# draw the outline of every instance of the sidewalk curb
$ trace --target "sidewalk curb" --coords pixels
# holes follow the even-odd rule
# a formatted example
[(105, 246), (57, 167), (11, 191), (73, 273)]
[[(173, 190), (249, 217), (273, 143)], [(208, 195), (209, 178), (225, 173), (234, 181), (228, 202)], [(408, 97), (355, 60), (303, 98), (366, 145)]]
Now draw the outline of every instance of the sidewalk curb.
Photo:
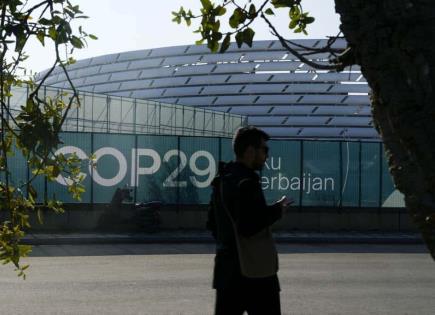
[[(163, 235), (153, 234), (139, 235), (135, 234), (109, 235), (102, 234), (98, 235), (93, 234), (91, 235), (82, 234), (78, 235), (35, 235), (28, 235), (22, 240), (22, 244), (31, 245), (70, 245), (125, 244), (154, 244), (159, 243), (163, 244), (192, 243), (197, 243), (212, 244), (216, 241), (210, 236), (200, 235), (189, 235), (181, 236), (176, 234), (172, 235), (168, 234)], [(366, 235), (362, 234), (354, 235), (319, 235), (321, 234), (309, 235), (306, 234), (302, 235), (288, 235), (284, 236), (276, 235), (275, 238), (276, 242), (282, 244), (288, 243), (305, 244), (380, 244), (403, 245), (423, 244), (423, 241), (419, 235)]]

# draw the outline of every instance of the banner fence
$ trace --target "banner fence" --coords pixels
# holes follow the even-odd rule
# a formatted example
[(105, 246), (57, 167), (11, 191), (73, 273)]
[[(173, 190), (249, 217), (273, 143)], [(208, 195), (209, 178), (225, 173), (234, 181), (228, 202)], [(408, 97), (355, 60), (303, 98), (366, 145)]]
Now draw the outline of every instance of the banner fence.
[[(109, 203), (117, 188), (131, 187), (133, 202), (143, 202), (159, 200), (167, 204), (208, 204), (211, 190), (210, 184), (217, 171), (217, 164), (219, 160), (228, 161), (233, 159), (231, 140), (227, 138), (182, 136), (64, 132), (61, 136), (65, 144), (56, 151), (68, 154), (75, 152), (82, 160), (82, 171), (85, 176), (84, 185), (86, 190), (81, 201), (74, 200), (67, 191), (64, 178), (59, 177), (55, 182), (49, 182), (43, 178), (36, 179), (33, 184), (38, 193), (38, 202), (42, 202), (47, 198), (56, 198), (66, 203)], [(262, 187), (268, 202), (272, 202), (284, 195), (293, 198), (299, 207), (356, 207), (361, 208), (404, 207), (403, 197), (394, 187), (384, 156), (382, 143), (376, 142), (321, 141), (301, 140), (269, 140), (270, 156), (261, 174)], [(21, 185), (32, 176), (24, 158), (18, 152), (8, 160), (14, 185)], [(93, 153), (96, 158), (96, 168), (91, 167), (87, 159)]]

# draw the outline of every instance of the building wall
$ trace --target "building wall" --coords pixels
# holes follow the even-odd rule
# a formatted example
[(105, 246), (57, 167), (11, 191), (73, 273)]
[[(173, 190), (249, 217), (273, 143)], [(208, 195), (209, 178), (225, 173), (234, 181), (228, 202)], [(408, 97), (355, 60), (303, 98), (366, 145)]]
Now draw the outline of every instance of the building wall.
[[(226, 54), (213, 54), (204, 46), (188, 45), (126, 52), (96, 57), (79, 61), (70, 67), (70, 75), (74, 84), (79, 90), (142, 99), (150, 99), (168, 103), (192, 106), (248, 116), (248, 123), (262, 128), (276, 138), (345, 139), (362, 139), (379, 140), (378, 136), (373, 127), (368, 94), (369, 88), (358, 67), (349, 68), (340, 73), (314, 69), (298, 60), (283, 49), (278, 41), (256, 41), (252, 48), (246, 47), (239, 49), (233, 44)], [(46, 84), (62, 88), (69, 88), (65, 75), (57, 68), (48, 79)], [(299, 40), (298, 43), (306, 46), (319, 47), (325, 44), (326, 40)], [(327, 63), (329, 56), (323, 52), (309, 56), (311, 60), (321, 63)], [(336, 41), (334, 48), (343, 48), (347, 45), (345, 41)]]

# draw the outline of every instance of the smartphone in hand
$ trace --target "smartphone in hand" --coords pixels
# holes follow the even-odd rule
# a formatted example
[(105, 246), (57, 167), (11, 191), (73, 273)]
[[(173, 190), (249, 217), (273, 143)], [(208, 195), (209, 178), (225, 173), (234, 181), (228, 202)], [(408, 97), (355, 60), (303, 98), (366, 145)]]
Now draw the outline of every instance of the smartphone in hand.
[(280, 204), (283, 209), (287, 208), (288, 207), (294, 203), (295, 202), (293, 198), (288, 198), (285, 196), (283, 196), (276, 202)]

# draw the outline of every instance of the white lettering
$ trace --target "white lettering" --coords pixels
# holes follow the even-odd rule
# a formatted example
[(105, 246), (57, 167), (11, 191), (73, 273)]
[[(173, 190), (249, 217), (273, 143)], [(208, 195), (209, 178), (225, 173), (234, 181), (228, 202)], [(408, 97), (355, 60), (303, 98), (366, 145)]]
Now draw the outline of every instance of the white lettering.
[(94, 181), (99, 184), (103, 186), (114, 186), (120, 183), (124, 178), (127, 172), (127, 163), (126, 159), (122, 153), (118, 150), (114, 148), (110, 147), (104, 147), (99, 149), (94, 153), (95, 157), (95, 164), (97, 165), (98, 160), (105, 155), (111, 155), (117, 159), (119, 165), (119, 169), (117, 174), (113, 178), (107, 179), (100, 176), (97, 170), (96, 165), (92, 170), (92, 166), (89, 166), (89, 172), (91, 172)]
[(313, 183), (312, 187), (313, 191), (321, 191), (323, 189), (323, 185), (322, 185), (323, 183), (321, 178), (320, 177), (317, 177), (313, 178)]
[(261, 180), (262, 189), (265, 190), (269, 188), (269, 178), (265, 176), (263, 176), (262, 175)]
[(324, 183), (324, 189), (327, 190), (327, 186), (329, 181), (331, 184), (331, 189), (329, 190), (334, 191), (334, 179), (332, 178), (325, 178)]
[[(190, 168), (195, 175), (199, 176), (203, 176), (208, 175), (208, 178), (202, 182), (198, 180), (192, 176), (190, 178), (193, 185), (199, 188), (204, 188), (209, 186), (214, 177), (216, 173), (216, 163), (214, 158), (210, 152), (204, 151), (196, 151), (191, 157), (189, 164)], [(196, 163), (198, 158), (205, 157), (208, 161), (208, 167), (202, 170), (197, 167)]]
[(177, 181), (175, 180), (187, 165), (187, 158), (184, 152), (180, 151), (174, 149), (167, 152), (163, 158), (164, 162), (169, 162), (170, 158), (174, 156), (179, 156), (179, 162), (178, 166), (168, 177), (163, 183), (163, 187), (186, 187), (188, 182), (184, 181)]
[[(161, 160), (159, 154), (155, 150), (151, 149), (132, 149), (132, 159), (131, 182), (132, 187), (138, 186), (139, 180), (139, 175), (148, 175), (156, 173), (159, 169), (161, 165)], [(141, 156), (146, 156), (150, 157), (153, 161), (150, 167), (141, 167), (139, 162)]]
[(291, 190), (300, 190), (300, 178), (298, 177), (293, 177), (291, 178), (291, 182), (290, 186)]
[(274, 189), (274, 181), (278, 179), (277, 177), (271, 177), (271, 189)]
[(270, 159), (271, 165), (272, 166), (270, 166), (272, 170), (280, 170), (281, 168), (281, 157), (278, 157), (278, 161), (277, 165), (274, 165), (274, 161), (275, 161), (277, 160), (273, 158), (275, 157), (271, 157)]
[[(277, 189), (282, 190), (286, 190), (288, 189), (290, 184), (288, 178), (284, 176), (283, 177), (281, 173), (277, 174), (280, 176), (278, 176), (279, 188)], [(285, 185), (282, 184), (284, 181)]]

